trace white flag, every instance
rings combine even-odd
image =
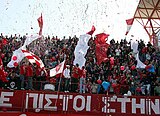
[[[75,46],[74,56],[75,54],[74,65],[79,64],[79,66],[81,69],[83,65],[84,66],[86,61],[85,56],[89,47],[88,44],[88,42],[92,35],[96,29],[94,26],[94,24],[91,29],[91,31],[90,31],[86,34],[80,36],[79,40],[76,47]]]
[[[23,46],[29,45],[31,43],[35,40],[42,37],[41,35],[33,35],[35,36],[31,35],[33,36],[28,36],[25,41]]]
[[[138,42],[136,41],[131,41],[131,49],[133,49],[134,56],[136,59],[137,63],[136,68],[145,68],[147,66],[142,62],[140,61],[139,56],[138,46]]]
[[[147,66],[142,62],[140,61],[139,56],[139,52],[138,52],[136,57],[137,63],[136,68],[143,68],[143,69]]]
[[[133,49],[133,53],[136,54],[138,53],[138,42],[136,41],[131,41],[131,49]]]
[[[74,53],[75,54],[74,65],[78,63],[80,68],[82,68],[82,66],[84,66],[86,61],[85,56],[89,47],[88,44],[88,42],[91,37],[91,35],[87,34],[83,34],[85,35],[81,35],[78,42],[76,47]]]
[[[56,76],[58,74],[62,73],[64,68],[65,60],[59,64],[54,68],[50,70],[50,77]]]
[[[23,46],[18,49],[14,51],[13,50],[13,54],[11,60],[7,65],[7,67],[11,68],[15,67],[15,62],[16,64],[20,63],[25,56],[22,51],[22,50],[26,50],[26,46],[33,42],[35,40],[41,37],[40,35],[34,35],[36,36],[31,36],[27,37],[25,41]]]
[[[7,67],[11,68],[15,67],[15,63],[17,63],[17,65],[20,61],[21,63],[21,61],[25,56],[22,51],[22,49],[27,49],[23,46],[18,49],[14,51],[13,52],[13,56],[12,54],[11,60],[7,65]]]

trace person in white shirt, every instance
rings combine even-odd
[[[97,85],[94,81],[93,84],[91,86],[91,91],[93,94],[97,94],[98,92],[98,83]]]
[[[66,67],[63,73],[64,77],[65,84],[64,87],[64,92],[69,92],[69,85],[71,76],[70,75],[70,66],[68,65],[66,65]]]

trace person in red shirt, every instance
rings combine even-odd
[[[80,78],[80,93],[85,93],[86,79],[86,72],[87,72],[84,66],[83,66],[81,71]]]
[[[27,89],[32,90],[33,90],[33,83],[32,85],[33,81],[33,71],[32,64],[30,62],[26,67],[26,76],[28,79],[28,85]]]
[[[23,63],[20,65],[20,74],[21,86],[21,90],[24,90],[24,83],[26,71],[25,67],[26,69],[25,62],[21,62]]]
[[[43,83],[42,82],[46,80],[45,78],[47,75],[47,71],[46,73],[45,69],[41,68],[37,65],[35,67],[35,75],[36,83],[36,87],[35,87],[37,90],[41,90],[42,89],[42,85]]]
[[[1,57],[0,58],[0,88],[3,88],[6,81],[7,82],[8,82],[7,78],[7,74],[4,70],[3,63]]]
[[[80,76],[81,69],[79,68],[79,64],[75,64],[77,65],[73,66],[72,74],[71,81],[72,84],[71,87],[72,92],[74,92],[78,91],[78,84]]]
[[[40,90],[41,88],[41,81],[42,75],[41,77],[42,69],[38,66],[36,65],[35,73],[36,85],[35,89]]]

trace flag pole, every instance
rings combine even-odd
[[[60,84],[61,86],[60,82],[61,84],[62,73],[61,73],[59,82],[58,83],[58,89],[57,94],[59,97],[60,88]],[[56,99],[54,108],[57,112],[57,108],[58,96],[57,99]]]
[[[59,95],[61,82],[62,80],[62,75],[63,71],[60,75],[60,79],[58,83],[58,88],[57,95]],[[55,102],[54,110],[56,110],[57,112],[57,108],[58,96]],[[65,60],[65,59],[64,58],[64,60]]]

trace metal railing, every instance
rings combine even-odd
[[[152,89],[150,89],[150,93],[148,95],[147,93],[144,95],[141,92],[141,91],[135,88],[131,89],[131,86],[129,85],[121,85],[118,87],[114,87],[110,86],[108,90],[108,93],[112,95],[112,94],[121,95],[127,94],[128,91],[130,91],[132,95],[141,96],[141,95],[144,96],[146,95],[147,96],[159,96],[159,94],[156,94],[155,90],[153,89],[156,87],[160,87],[158,86],[153,86],[153,84],[150,88]],[[53,91],[58,91],[62,92],[66,91],[64,90],[65,86],[65,82],[64,81],[58,82],[60,81],[55,82],[57,81],[51,83],[48,81],[33,81],[32,86],[33,84],[33,89],[31,90],[42,91],[44,90],[44,86],[47,84],[51,84],[55,86],[55,90]],[[71,80],[69,83],[69,92],[72,92],[79,93],[80,89],[80,85],[79,81],[78,83],[71,83]],[[86,85],[85,89],[85,93],[91,93],[92,95],[92,84],[88,85],[90,84],[84,84]],[[29,81],[25,80],[25,88],[22,90],[28,90],[27,85],[28,87],[28,82]],[[21,89],[19,86],[17,89],[13,89],[5,87],[2,89],[17,90],[21,90]],[[75,86],[77,86],[77,89],[75,90],[71,89]],[[98,88],[97,90],[97,94],[101,94],[99,93],[98,92]],[[141,89],[141,87],[138,88]],[[59,86],[60,88],[57,87]],[[98,87],[98,84],[97,85]]]

